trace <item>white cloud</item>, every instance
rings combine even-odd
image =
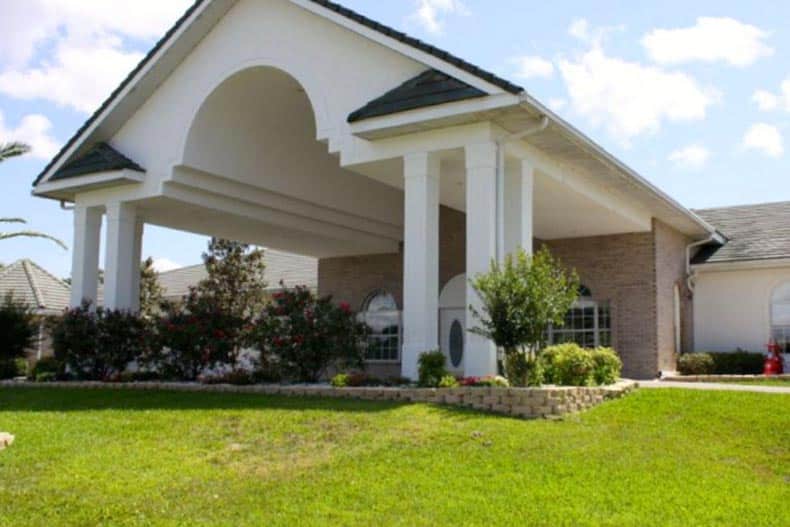
[[[585,19],[575,19],[571,24],[568,29],[568,34],[580,40],[585,41],[589,39],[590,30],[588,21]]]
[[[58,151],[60,147],[60,142],[51,135],[52,124],[48,118],[39,114],[31,114],[22,118],[18,125],[14,128],[8,128],[5,123],[4,116],[0,111],[0,144],[18,141],[28,144],[31,148],[30,155],[42,159],[51,159]]]
[[[781,83],[779,93],[775,94],[765,90],[756,90],[752,97],[752,101],[756,103],[758,107],[761,111],[771,111],[780,108],[786,111],[790,112],[790,77]]]
[[[693,144],[671,152],[668,158],[672,162],[681,167],[692,169],[698,169],[703,167],[707,162],[710,157],[710,151],[706,148],[697,144]]]
[[[772,55],[774,50],[765,43],[769,33],[759,28],[731,18],[699,17],[693,27],[673,29],[654,29],[643,37],[642,44],[652,59],[660,64],[680,64],[694,61],[711,62],[725,62],[731,65],[741,67],[750,65],[760,58]]]
[[[559,62],[559,69],[567,88],[573,110],[591,121],[594,126],[603,126],[617,140],[626,146],[635,135],[658,131],[664,121],[681,122],[700,120],[705,118],[708,107],[720,101],[721,95],[716,89],[703,87],[692,77],[684,73],[667,71],[659,68],[608,56],[597,43],[591,49],[574,59],[564,59]]]
[[[152,266],[155,271],[160,273],[182,268],[182,265],[171,260],[167,258],[155,258],[153,261]]]
[[[192,0],[142,0],[135,2],[108,2],[104,0],[29,0],[4,6],[0,29],[0,93],[20,99],[42,99],[86,113],[92,112],[143,56],[140,52],[128,49],[128,40],[149,40],[161,36],[166,30],[189,5]],[[37,58],[45,50],[50,51],[45,58]],[[147,42],[141,47],[149,47],[151,43]]]
[[[516,65],[517,69],[514,75],[519,78],[525,79],[538,78],[549,78],[553,76],[554,72],[554,66],[550,61],[538,56],[525,55],[512,60]]]
[[[742,142],[742,148],[749,150],[755,150],[763,153],[771,157],[780,157],[784,152],[783,138],[777,127],[764,123],[756,123],[751,126],[744,135]]]
[[[444,26],[444,17],[448,15],[467,15],[469,12],[465,5],[459,0],[417,0],[417,10],[409,17],[430,33],[439,34],[443,32]]]

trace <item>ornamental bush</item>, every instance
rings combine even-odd
[[[253,341],[264,357],[275,357],[280,371],[285,378],[297,382],[316,382],[325,376],[330,367],[343,368],[362,368],[364,364],[363,338],[366,330],[364,325],[359,323],[348,304],[336,305],[330,297],[317,298],[308,288],[299,287],[276,293],[273,297],[272,302],[266,306],[251,332]]]
[[[764,365],[765,357],[764,353],[749,352],[744,350],[739,349],[733,352],[726,352],[708,353],[713,361],[713,370],[714,374],[733,374],[750,375],[762,374]]]
[[[438,350],[426,352],[421,354],[418,359],[418,384],[423,387],[437,387],[443,378],[450,375],[446,368],[446,358],[444,354]]]
[[[152,327],[149,322],[130,312],[100,308],[92,310],[89,302],[84,302],[80,307],[69,309],[60,317],[54,318],[50,324],[55,359],[66,366],[69,374],[81,379],[96,380],[111,380],[124,372],[129,363],[150,354],[150,349],[154,345]]]
[[[710,354],[706,353],[689,353],[680,355],[677,362],[677,367],[679,372],[684,375],[703,375],[712,374],[714,371],[714,361]]]
[[[593,378],[596,385],[606,385],[615,383],[620,378],[622,367],[622,362],[616,352],[611,348],[606,348],[600,347],[592,350],[591,355],[594,363]]]
[[[2,339],[0,343],[0,363],[4,372],[0,377],[13,377],[17,375],[16,359],[25,357],[26,351],[34,346],[37,340],[38,329],[37,318],[25,303],[14,299],[12,295],[8,293],[0,307],[0,335]]]

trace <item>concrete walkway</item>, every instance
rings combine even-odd
[[[667,381],[654,380],[650,381],[638,381],[639,387],[651,389],[672,388],[699,390],[728,391],[757,392],[755,393],[769,393],[790,394],[790,386],[786,387],[751,385],[740,383],[721,383],[699,382],[689,382]]]

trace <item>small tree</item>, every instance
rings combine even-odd
[[[475,276],[470,282],[482,301],[482,313],[470,306],[473,315],[481,324],[469,331],[488,338],[505,351],[505,360],[516,369],[508,372],[511,382],[518,385],[526,383],[530,367],[535,357],[546,345],[548,328],[552,324],[561,325],[567,312],[578,296],[579,280],[575,272],[566,270],[545,247],[531,257],[521,248],[516,255],[508,255],[502,265],[493,260],[489,272]],[[529,357],[515,357],[515,353],[526,353]]]
[[[151,318],[159,314],[162,310],[162,306],[164,299],[164,290],[158,279],[158,275],[153,266],[153,258],[149,258],[142,262],[140,270],[141,275],[140,286],[140,315]]]

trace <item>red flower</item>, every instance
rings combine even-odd
[[[349,304],[347,302],[343,302],[341,303],[340,303],[339,307],[344,313],[348,314],[351,312],[351,308]]]

